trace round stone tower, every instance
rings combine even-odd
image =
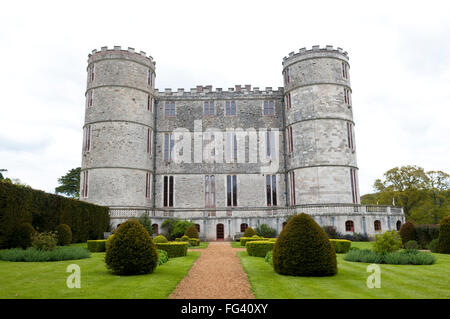
[[[85,123],[83,129],[83,150],[80,183],[80,199],[85,201],[117,208],[121,207],[152,208],[152,194],[151,185],[153,170],[154,95],[155,61],[144,52],[136,53],[132,47],[122,51],[120,46],[115,46],[112,50],[102,46],[101,51],[94,50],[88,57]]]
[[[283,70],[285,97],[286,156],[290,205],[330,203],[359,203],[358,180],[351,98],[348,55],[340,48],[313,46],[311,50],[301,49],[298,53],[291,52],[283,61]]]

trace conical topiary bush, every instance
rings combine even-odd
[[[450,254],[450,216],[445,216],[441,221],[439,227],[438,251],[440,253],[446,254]]]
[[[408,221],[401,226],[399,233],[401,237],[403,245],[404,245],[408,242],[414,240],[416,240],[416,233],[415,226],[412,222]]]
[[[304,276],[331,276],[337,274],[337,263],[335,250],[328,238],[327,234],[323,230],[314,220],[311,216],[303,213],[291,218],[288,223],[280,234],[275,244],[273,251],[273,263],[274,269],[277,273],[285,275]]]
[[[184,235],[189,237],[190,238],[194,238],[198,239],[199,237],[199,233],[198,233],[196,225],[192,225],[188,227],[185,232]]]
[[[255,235],[256,235],[256,231],[251,227],[248,227],[245,231],[243,235],[243,237],[251,237]]]

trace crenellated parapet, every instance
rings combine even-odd
[[[310,59],[314,58],[329,57],[340,59],[348,62],[349,58],[348,53],[339,47],[335,48],[331,45],[327,45],[321,48],[319,45],[315,45],[310,49],[302,48],[296,52],[291,52],[283,58],[283,63],[282,61],[283,69],[289,65],[299,61]]]
[[[169,97],[174,98],[191,98],[212,97],[212,96],[225,98],[229,97],[238,98],[244,98],[248,97],[251,98],[278,97],[282,97],[284,93],[284,88],[279,86],[276,90],[271,87],[266,87],[263,89],[249,85],[236,85],[225,90],[221,88],[214,88],[210,85],[203,86],[198,84],[197,86],[186,91],[183,87],[173,91],[171,88],[166,88],[162,90],[155,89],[155,95],[160,98],[165,98]]]
[[[148,55],[143,51],[137,51],[131,47],[124,49],[120,46],[115,46],[112,48],[108,48],[107,46],[103,46],[100,50],[94,49],[88,56],[88,64],[101,60],[106,59],[120,59],[131,60],[139,63],[144,64],[154,69],[156,64],[152,56]]]

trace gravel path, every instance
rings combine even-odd
[[[178,285],[169,298],[184,299],[253,299],[254,295],[251,291],[249,282],[247,276],[242,267],[239,259],[235,253],[244,249],[233,249],[229,242],[211,242],[206,249],[197,249],[201,254],[194,264],[187,275]]]

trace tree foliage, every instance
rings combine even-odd
[[[73,198],[79,198],[80,181],[81,167],[77,167],[70,170],[64,175],[57,179],[60,186],[59,186],[55,188],[55,193],[61,193]]]
[[[361,204],[394,205],[403,207],[406,218],[420,224],[436,224],[445,216],[450,214],[450,175],[442,171],[426,171],[422,168],[417,166],[404,166],[393,168],[384,173],[383,179],[377,179],[374,183],[374,188],[376,193],[365,195],[361,197]]]

